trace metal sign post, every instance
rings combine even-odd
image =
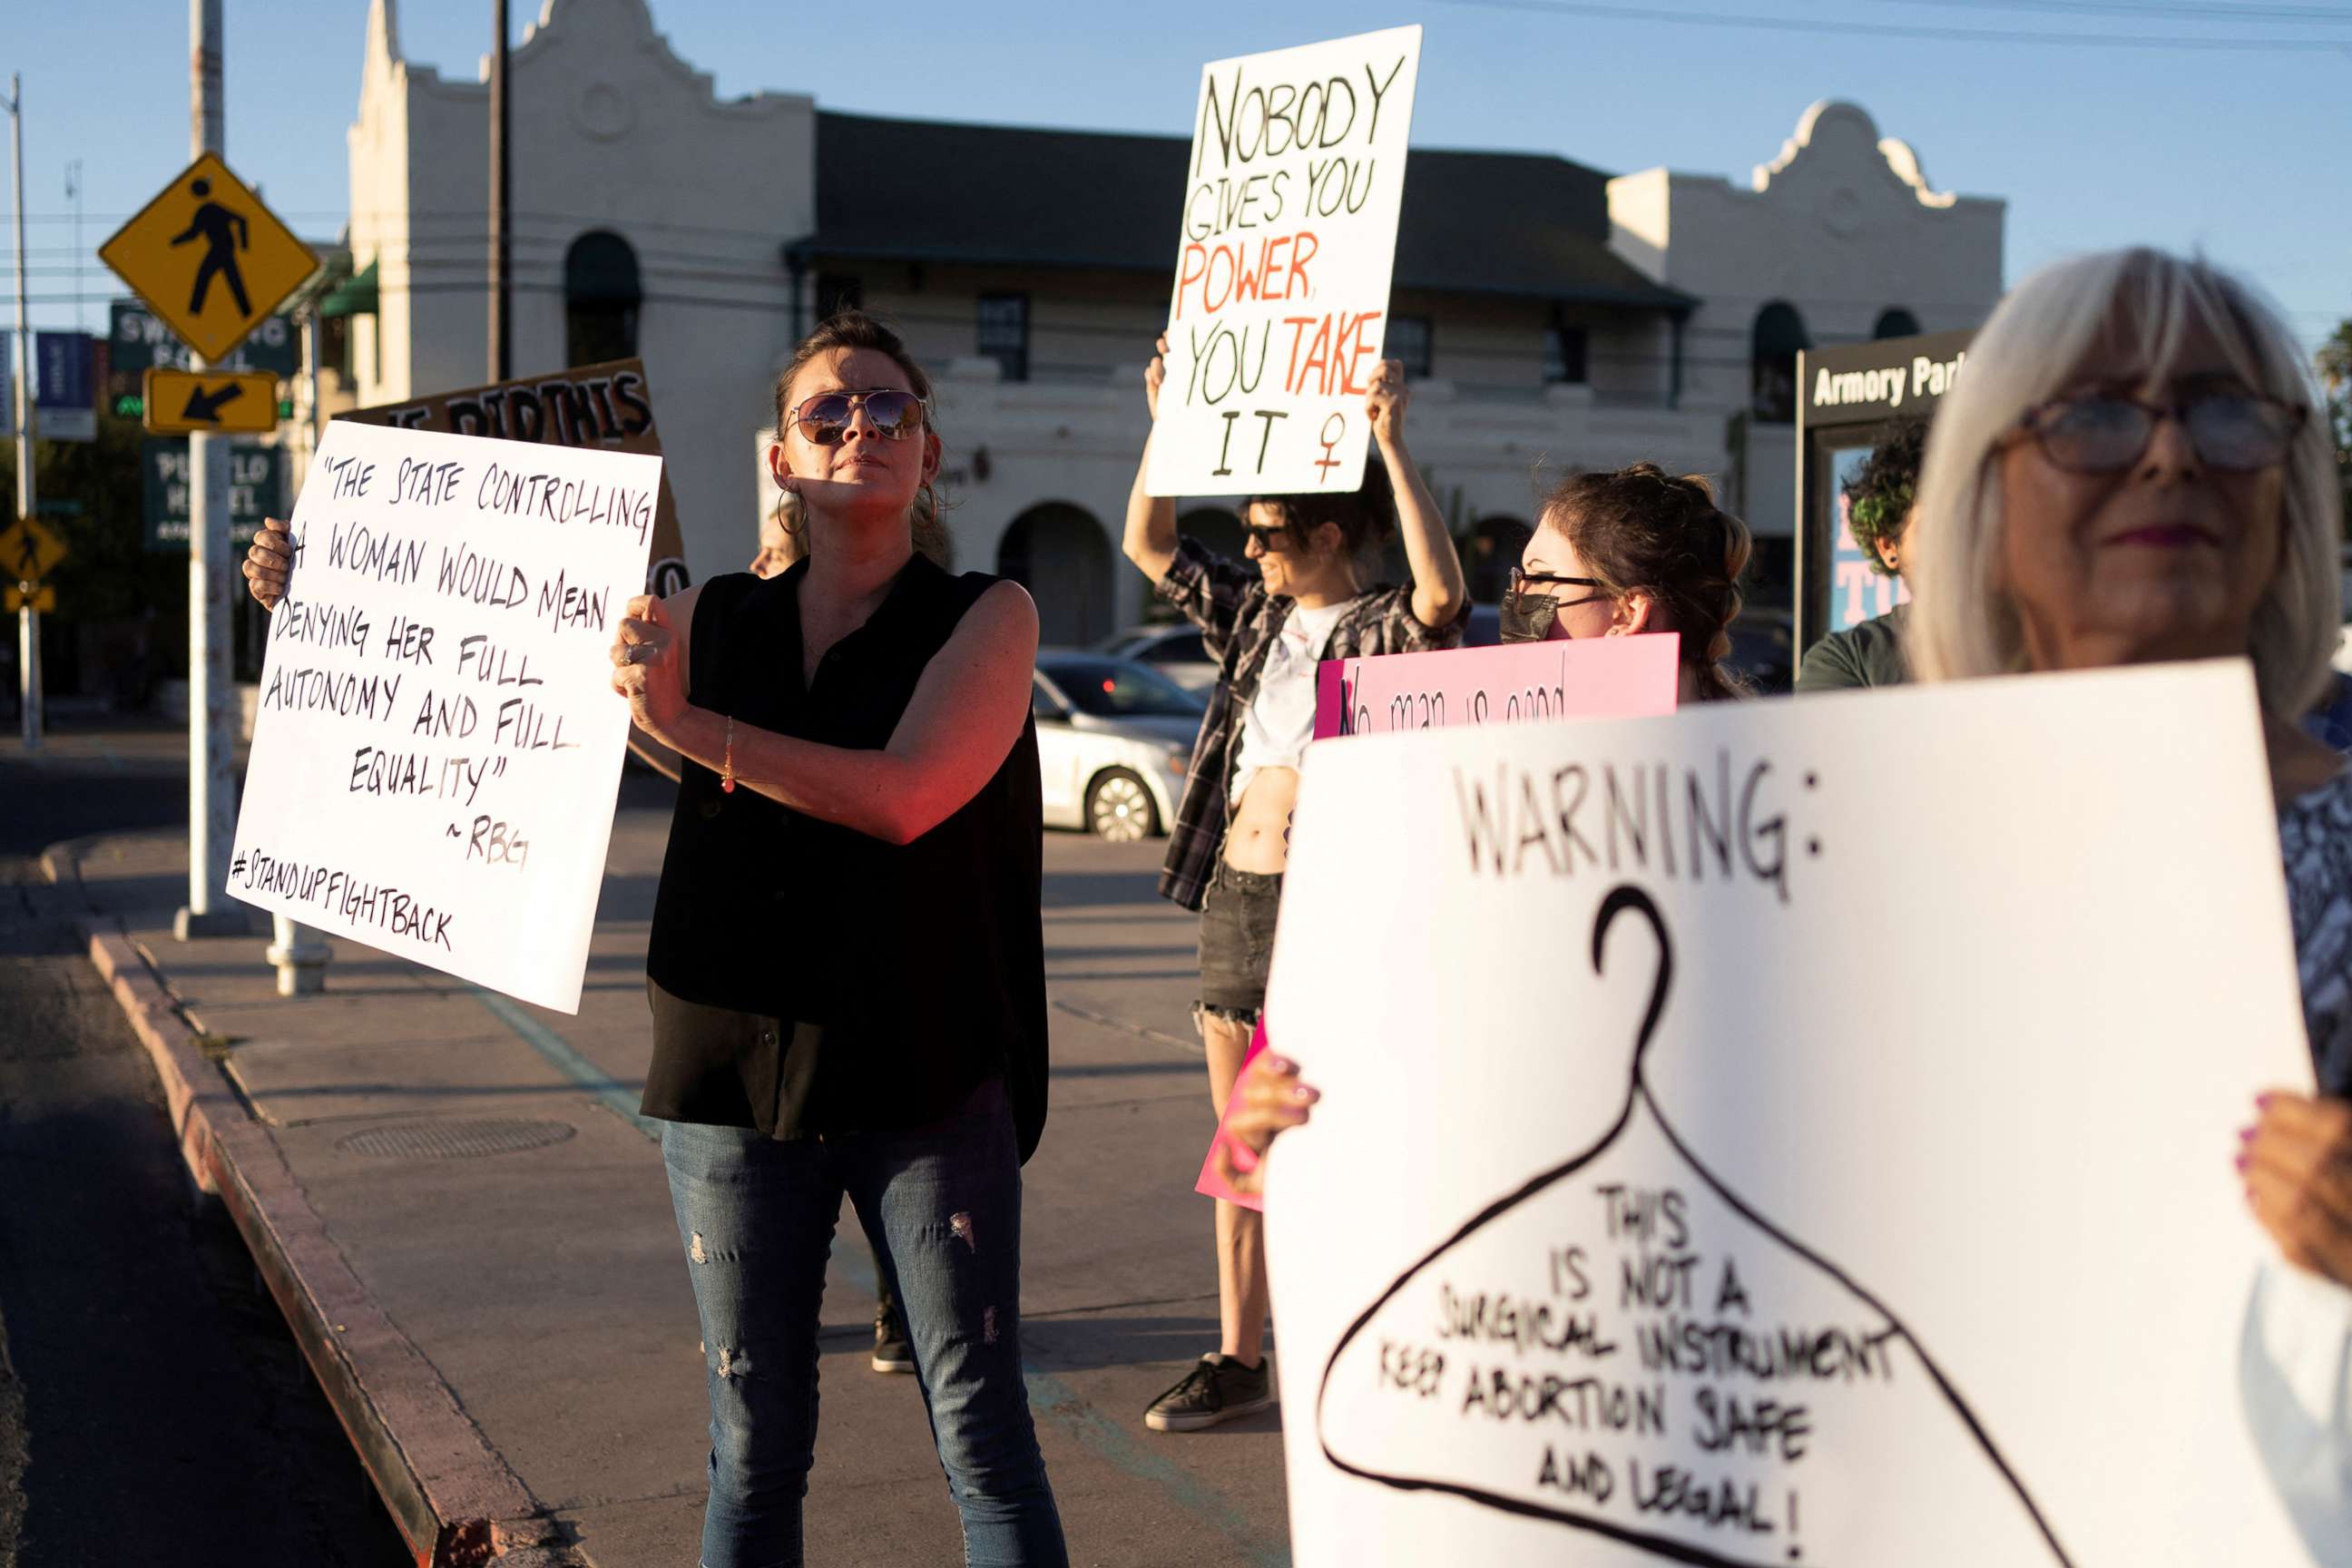
[[[14,389],[18,527],[39,531],[33,521],[37,511],[31,378],[31,335],[28,328],[22,164],[22,93],[20,75],[12,73],[8,110],[11,117],[15,204],[15,254],[16,284]],[[19,574],[19,624],[22,740],[26,752],[38,750],[42,735],[42,686],[39,668],[39,600],[32,589],[32,580]]]
[[[174,933],[179,940],[240,933],[249,929],[249,914],[226,896],[234,821],[234,688],[230,658],[228,449],[217,436],[190,436],[189,885],[187,904],[175,914]],[[170,283],[139,290],[197,349],[199,370],[233,347],[268,305],[254,311],[235,249],[231,225],[211,195],[215,183],[201,174],[173,187],[187,195],[181,218],[206,247],[188,294],[173,288],[182,274],[175,262]],[[200,163],[217,163],[224,146],[222,0],[192,0],[192,148]],[[153,242],[170,248],[172,235],[142,214],[100,252],[121,273],[127,265],[154,266],[143,254],[119,261],[125,235],[156,230]],[[223,296],[242,308],[235,322],[214,327],[204,319],[208,300]]]

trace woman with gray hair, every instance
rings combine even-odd
[[[2241,1365],[2251,1429],[2317,1559],[2340,1563],[2352,1552],[2352,1433],[2344,1426],[2352,1329],[2352,771],[2297,722],[2329,689],[2339,623],[2341,509],[2330,445],[2299,350],[2279,318],[2238,279],[2207,263],[2134,248],[2075,258],[2034,273],[2006,298],[1972,345],[1968,372],[1938,409],[1923,470],[1910,558],[1916,595],[1907,651],[1921,680],[2235,656],[2250,657],[2260,701],[2317,1094],[2275,1091],[2261,1099],[2236,1160],[2252,1213],[2295,1270],[2270,1270],[2257,1289]]]

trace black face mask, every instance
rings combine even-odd
[[[1506,595],[1500,608],[1500,640],[1506,644],[1541,641],[1548,638],[1557,619],[1559,605],[1557,598],[1550,595]]]

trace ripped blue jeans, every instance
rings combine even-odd
[[[1013,1121],[1002,1084],[990,1079],[953,1116],[926,1128],[805,1141],[776,1142],[751,1129],[666,1121],[661,1144],[701,1322],[711,1416],[709,1496],[700,1559],[705,1568],[800,1568],[803,1511],[818,1421],[817,1333],[829,1246],[845,1193],[883,1249],[877,1267],[900,1302],[940,1461],[962,1521],[968,1563],[978,1568],[1067,1568],[1066,1548],[1029,1412],[1018,1341],[1021,1178]]]

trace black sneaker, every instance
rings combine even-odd
[[[909,1342],[894,1312],[885,1309],[877,1313],[875,1324],[875,1341],[871,1364],[874,1372],[887,1373],[914,1373],[917,1369]]]
[[[1173,1432],[1201,1430],[1272,1407],[1276,1404],[1267,1364],[1264,1360],[1255,1369],[1219,1352],[1205,1356],[1182,1380],[1154,1400],[1145,1412],[1145,1424],[1154,1431]]]

